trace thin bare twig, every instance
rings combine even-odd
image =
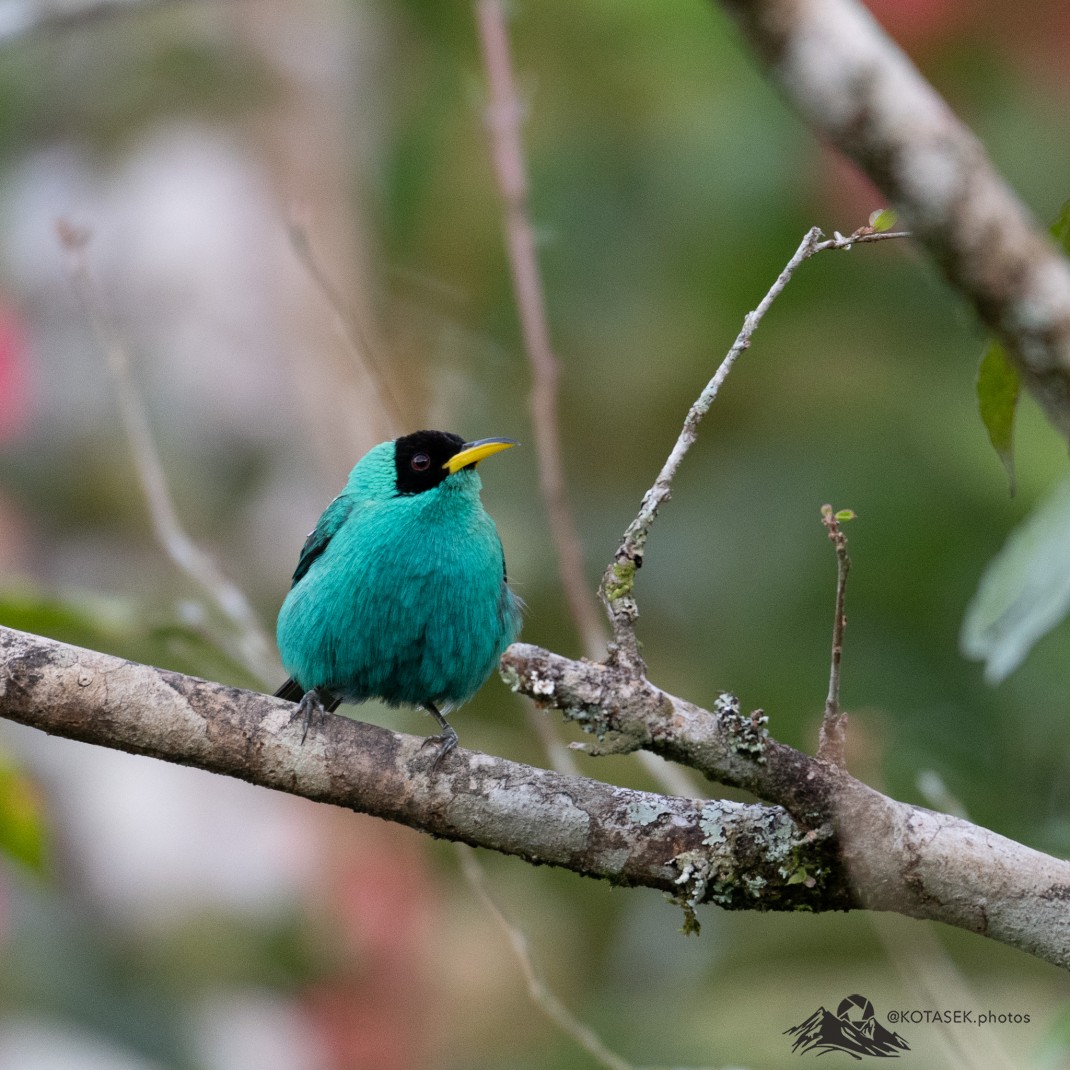
[[[550,340],[542,284],[536,255],[534,231],[529,216],[527,175],[520,140],[521,107],[515,87],[505,17],[501,0],[478,0],[476,14],[490,96],[486,117],[495,176],[505,208],[505,232],[516,303],[526,352],[533,376],[530,405],[537,452],[540,487],[549,517],[560,577],[569,608],[588,657],[600,658],[605,650],[606,634],[602,618],[583,571],[583,549],[568,500],[561,448],[558,409],[559,364]]]
[[[315,249],[306,222],[292,211],[286,223],[291,245],[297,257],[332,310],[340,333],[357,365],[377,395],[378,409],[385,417],[385,436],[391,438],[397,437],[407,426],[404,409],[391,385],[390,379],[356,314],[346,303],[332,282]]]
[[[487,910],[495,919],[505,934],[516,958],[532,1001],[558,1029],[567,1035],[600,1065],[611,1070],[635,1070],[632,1065],[610,1050],[592,1029],[578,1020],[561,1000],[553,993],[539,974],[533,962],[525,935],[505,915],[494,899],[489,889],[485,873],[472,847],[458,842],[456,849],[463,874]]]
[[[845,589],[851,562],[847,552],[847,540],[840,523],[853,518],[854,514],[848,510],[834,512],[831,505],[825,504],[821,510],[821,519],[834,546],[837,558],[837,580],[829,686],[820,733],[817,757],[845,767],[846,724],[848,716],[840,710],[840,680],[844,630],[846,625],[845,604]]]
[[[506,211],[505,228],[517,306],[532,377],[530,405],[536,441],[540,487],[550,521],[559,574],[569,609],[587,656],[596,660],[604,655],[608,634],[593,591],[584,576],[582,547],[568,499],[563,468],[558,411],[560,365],[551,344],[529,210],[526,172],[520,137],[521,108],[513,74],[505,14],[500,0],[479,0],[477,16],[490,95],[487,117],[496,180]],[[663,789],[685,798],[700,794],[687,774],[647,752],[640,752],[639,762]],[[555,770],[571,774],[579,773],[574,759],[545,718],[529,707],[529,719]]]
[[[68,256],[68,272],[107,360],[106,365],[114,384],[123,425],[158,543],[176,566],[194,582],[236,630],[239,645],[233,655],[258,678],[267,682],[279,673],[272,646],[245,594],[222,573],[213,559],[192,540],[180,522],[142,401],[131,377],[129,353],[107,313],[85,255],[90,233],[63,220],[56,225],[59,239]]]
[[[641,566],[647,537],[661,506],[671,495],[672,482],[685,456],[697,438],[698,425],[711,407],[736,360],[750,346],[752,337],[764,316],[802,263],[819,252],[831,249],[849,250],[853,245],[906,237],[908,233],[875,230],[872,226],[863,226],[846,237],[836,232],[832,238],[825,239],[819,227],[811,228],[772,286],[755,309],[747,314],[740,332],[712,378],[689,410],[678,438],[654,483],[644,496],[638,514],[626,530],[613,560],[603,577],[600,592],[613,622],[616,658],[629,660],[640,673],[643,665],[634,634],[634,626],[638,611],[632,594],[635,572]]]
[[[594,1031],[576,1018],[568,1008],[549,988],[538,972],[530,953],[526,936],[505,914],[492,895],[486,873],[474,848],[466,844],[455,844],[462,871],[470,886],[504,932],[516,957],[531,999],[557,1027],[574,1041],[598,1063],[610,1070],[657,1070],[653,1068],[635,1067],[609,1049]]]
[[[535,439],[540,490],[547,512],[562,586],[569,610],[588,656],[598,657],[605,648],[605,631],[593,600],[589,597],[583,572],[582,548],[567,498],[561,453],[557,398],[560,368],[550,342],[533,230],[528,217],[527,181],[519,134],[521,108],[515,89],[504,11],[498,0],[482,0],[475,7],[490,95],[486,116],[495,175],[505,209],[505,232],[516,302],[527,358],[533,374],[529,402]],[[554,768],[563,773],[578,774],[573,756],[544,717],[526,703],[527,718]]]

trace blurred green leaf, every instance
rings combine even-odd
[[[1064,253],[1070,255],[1070,200],[1066,200],[1063,204],[1059,214],[1051,225],[1049,231]]]
[[[1012,495],[1015,491],[1015,476],[1013,450],[1013,432],[1015,412],[1020,391],[1020,377],[1018,371],[1010,361],[1003,346],[999,341],[992,339],[988,343],[979,366],[977,380],[977,393],[980,413],[992,444],[1007,471]]]
[[[0,754],[0,851],[39,873],[44,873],[46,856],[47,828],[41,794],[32,779],[12,762]]]
[[[197,604],[154,610],[130,600],[77,591],[62,597],[28,586],[0,591],[0,625],[151,665],[253,689],[263,685],[225,649],[226,626]],[[192,624],[176,618],[184,616],[196,618]]]
[[[0,591],[0,624],[23,631],[94,649],[111,651],[115,643],[137,631],[137,616],[129,602],[87,593],[62,599],[28,586],[20,586]]]
[[[1070,1010],[1064,1010],[1061,1014],[1057,1015],[1042,1039],[1037,1052],[1035,1066],[1037,1070],[1058,1070],[1058,1068],[1065,1067],[1070,1059]]]
[[[1065,482],[1016,529],[986,570],[962,625],[962,649],[968,656],[986,661],[986,678],[991,682],[1000,682],[1023,661],[1036,641],[1064,618],[1070,608],[1070,493]],[[981,415],[991,441],[1008,473],[1012,495],[1015,490],[1013,431],[1021,377],[1000,342],[992,338],[984,353],[978,370],[977,391]],[[1048,230],[1064,252],[1070,254],[1070,200],[1066,201]]]
[[[986,662],[985,677],[991,683],[999,683],[1020,665],[1037,641],[1063,619],[1070,608],[1070,479],[1065,479],[1010,535],[1004,546],[987,567],[965,615],[960,643],[965,656]]]

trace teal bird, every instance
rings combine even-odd
[[[284,668],[291,676],[275,694],[299,703],[306,735],[311,717],[333,711],[343,701],[358,703],[376,697],[391,705],[421,706],[436,718],[442,733],[427,740],[438,745],[434,766],[457,744],[457,734],[443,714],[474,696],[520,631],[521,603],[508,586],[503,549],[496,527],[480,501],[481,480],[475,469],[478,461],[517,444],[512,439],[492,438],[469,442],[444,431],[420,431],[374,446],[354,467],[343,492],[329,505],[305,542],[277,623],[277,642]]]

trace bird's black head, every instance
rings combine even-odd
[[[443,482],[451,474],[446,465],[449,459],[461,451],[466,442],[460,436],[447,432],[423,430],[398,438],[395,443],[396,484],[398,495],[413,495],[429,490]]]

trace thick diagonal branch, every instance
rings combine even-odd
[[[1070,966],[1070,862],[1053,858],[962,820],[898,802],[859,782],[837,766],[812,758],[768,737],[761,711],[745,715],[731,696],[723,695],[712,712],[670,695],[618,665],[574,661],[530,645],[514,644],[503,657],[503,675],[513,688],[556,710],[605,740],[605,750],[646,749],[699,770],[712,780],[747,789],[764,801],[783,806],[803,829],[835,832],[850,885],[863,906],[943,922],[986,935],[1066,967]]]
[[[1070,267],[990,162],[982,146],[857,0],[721,0],[787,99],[814,128],[859,165],[898,210],[902,220],[972,305],[980,319],[1006,343],[1028,386],[1058,429],[1070,432]]]
[[[331,717],[301,745],[301,728],[290,703],[0,627],[0,715],[52,734],[192,766],[405,824],[429,833],[623,884],[656,887],[692,904],[711,900],[731,909],[844,910],[853,904],[835,859],[831,835],[805,835],[781,808],[720,801],[696,801],[622,789],[583,777],[567,776],[459,748],[430,776],[431,757],[421,739],[341,717]]]
[[[573,661],[518,643],[505,655],[506,676],[516,688],[584,723],[698,768],[718,780],[745,787],[775,805],[690,800],[630,790],[458,749],[433,777],[421,739],[334,716],[302,746],[291,704],[0,627],[0,715],[50,733],[196,767],[392,820],[440,836],[627,885],[643,885],[669,892],[690,907],[709,901],[730,909],[819,911],[863,906],[946,922],[1010,944],[1061,966],[1070,967],[1070,865],[961,820],[893,801],[830,766],[767,738],[760,716],[744,716],[727,701],[715,715],[603,665]]]

